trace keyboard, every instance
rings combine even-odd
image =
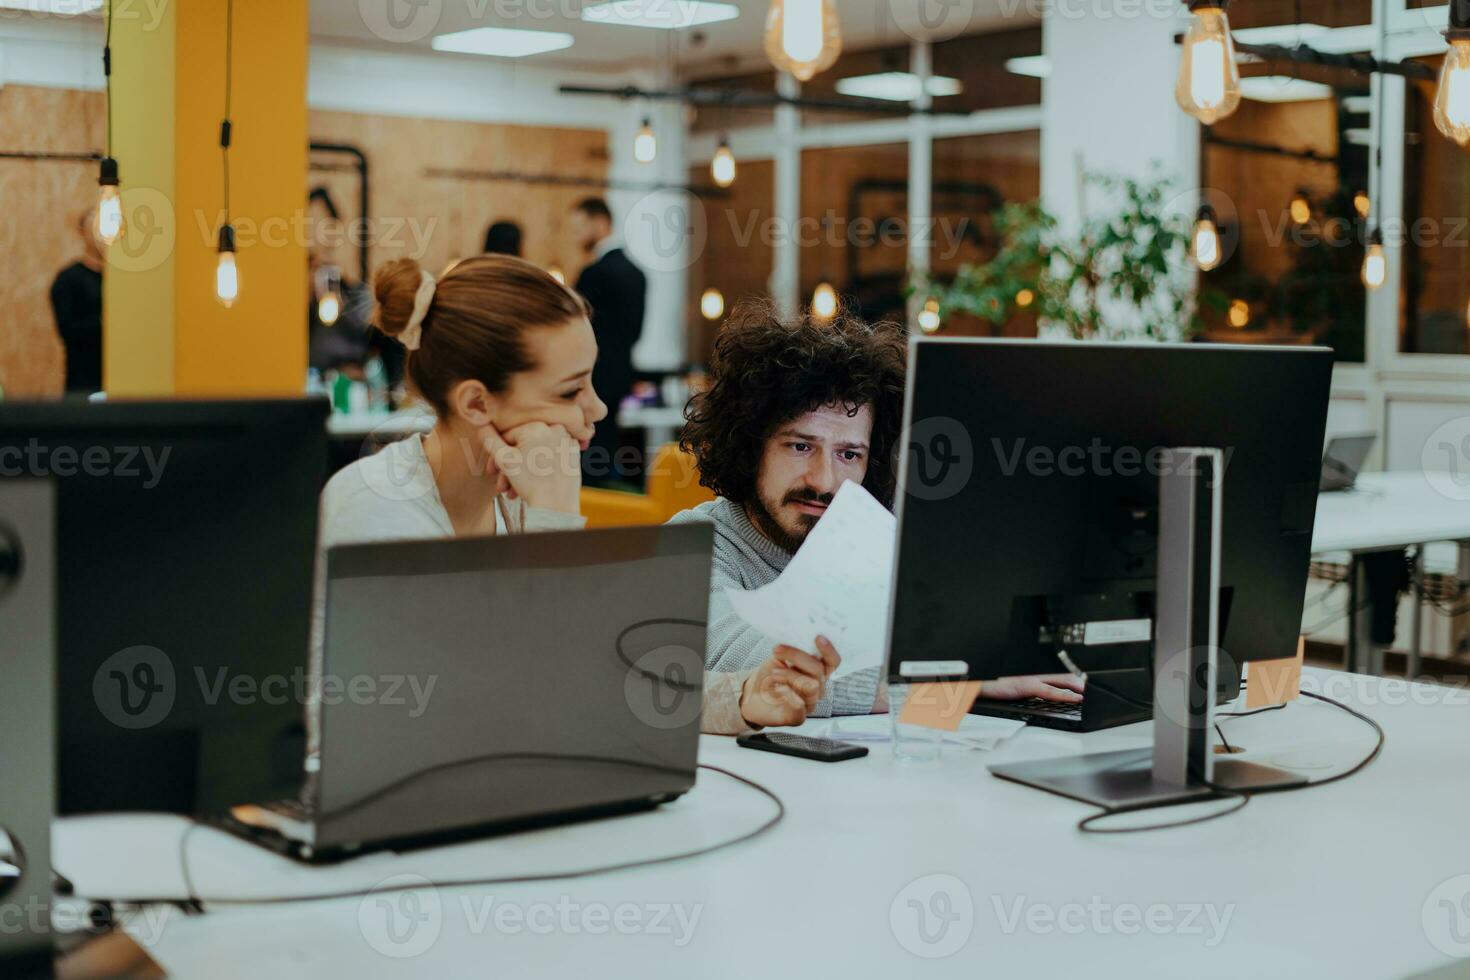
[[[1083,720],[1082,703],[1068,704],[1036,697],[1015,701],[978,700],[970,710],[973,714],[1016,719],[1042,727],[1076,730],[1081,727]]]
[[[1013,702],[1014,707],[1022,711],[1030,713],[1041,713],[1056,717],[1081,719],[1082,713],[1082,702],[1070,703],[1058,702],[1039,697],[1035,697]]]
[[[297,799],[282,799],[255,805],[242,805],[231,808],[230,819],[244,826],[273,832],[288,840],[310,844],[316,839],[316,816],[314,807]]]
[[[299,799],[283,799],[262,804],[262,808],[280,816],[293,820],[309,821],[315,818],[315,807]]]

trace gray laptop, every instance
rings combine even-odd
[[[332,548],[327,556],[327,597],[319,768],[298,802],[235,809],[230,829],[303,860],[327,862],[375,848],[403,847],[656,806],[686,792],[695,784],[712,545],[711,525],[686,525],[357,545]]]
[[[1333,437],[1324,451],[1319,489],[1322,493],[1351,490],[1377,438],[1372,433]]]

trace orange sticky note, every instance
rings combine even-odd
[[[966,681],[962,682],[925,682],[912,685],[898,718],[900,723],[951,731],[956,731],[978,696],[981,688],[981,681]]]
[[[1284,704],[1299,697],[1301,676],[1304,658],[1304,638],[1299,638],[1298,650],[1293,657],[1266,661],[1252,661],[1249,666],[1246,705],[1248,709]]]

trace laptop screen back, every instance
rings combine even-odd
[[[692,786],[696,764],[713,528],[700,524],[352,546],[330,552],[319,809],[319,844],[412,836],[499,822],[523,820],[680,793]]]

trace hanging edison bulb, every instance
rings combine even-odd
[[[101,162],[99,181],[100,191],[95,216],[95,231],[98,239],[104,246],[110,245],[123,235],[125,229],[123,213],[120,199],[118,167],[115,159],[106,156]]]
[[[1289,209],[1290,216],[1293,223],[1299,226],[1305,225],[1310,221],[1312,214],[1311,204],[1304,190],[1298,190],[1290,202]]]
[[[326,327],[334,326],[341,314],[343,303],[340,287],[340,271],[334,266],[324,266],[317,271],[318,294],[317,313],[319,322]]]
[[[556,263],[552,263],[547,269],[548,274],[558,283],[564,285],[566,284],[566,274],[560,265]]]
[[[323,326],[329,327],[333,326],[340,316],[341,308],[341,298],[334,292],[330,292],[323,295],[318,301],[318,317]]]
[[[1015,302],[1018,308],[1025,309],[1030,307],[1035,300],[1035,295],[1034,291],[1028,288],[1023,288],[1016,293]]]
[[[1191,25],[1183,41],[1183,49],[1176,89],[1176,100],[1182,109],[1205,125],[1212,124],[1236,111],[1241,98],[1239,74],[1235,59],[1235,51],[1223,0],[1208,2],[1190,1]]]
[[[708,288],[702,294],[700,300],[701,313],[705,319],[712,321],[717,320],[722,316],[725,308],[725,302],[722,292],[716,288]]]
[[[218,258],[215,277],[215,296],[224,307],[231,308],[238,297],[239,291],[239,279],[235,253],[235,231],[232,225],[226,224],[221,227],[218,242]]]
[[[1200,270],[1208,272],[1219,266],[1223,258],[1219,233],[1213,208],[1207,204],[1200,207],[1192,239],[1190,252]]]
[[[649,118],[645,117],[634,141],[634,156],[637,163],[648,164],[655,160],[657,153],[657,140]]]
[[[1470,144],[1470,28],[1454,26],[1454,12],[1460,3],[1451,2],[1452,26],[1446,33],[1449,45],[1442,67],[1434,103],[1434,121],[1441,134],[1463,146]]]
[[[1360,218],[1367,219],[1371,211],[1371,199],[1366,190],[1359,189],[1355,194],[1353,200],[1354,209]]]
[[[814,318],[820,321],[825,322],[832,320],[837,314],[839,304],[837,294],[833,286],[829,282],[823,281],[815,288],[811,302],[811,312]]]
[[[790,74],[804,83],[834,64],[842,50],[842,39],[835,0],[772,0],[766,21],[765,38],[765,51],[774,67]]]
[[[1229,324],[1234,328],[1241,329],[1247,326],[1250,321],[1250,307],[1247,301],[1237,297],[1230,304],[1227,316]]]
[[[733,184],[736,178],[737,168],[736,161],[727,139],[723,137],[711,162],[711,175],[715,184],[722,188],[728,188]]]
[[[917,317],[918,326],[924,333],[931,334],[937,331],[941,325],[940,307],[937,298],[929,297],[924,304]]]
[[[1386,277],[1386,257],[1381,230],[1375,228],[1369,238],[1361,270],[1362,283],[1369,290],[1376,290],[1384,284]]]

